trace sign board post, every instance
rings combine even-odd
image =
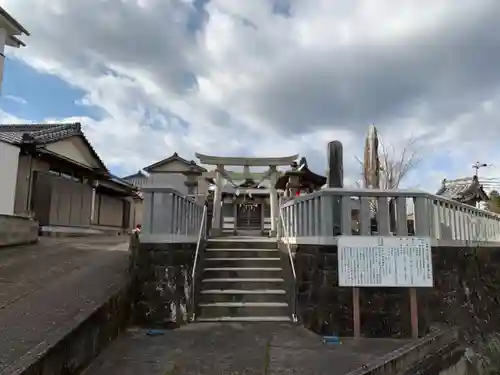
[[[358,236],[339,236],[338,241],[338,286],[353,287],[353,301],[354,335],[358,337],[360,333],[359,312],[359,287],[403,287],[410,288],[410,309],[412,321],[412,333],[414,337],[418,337],[418,316],[416,288],[423,287],[433,287],[432,258],[430,239],[426,237]]]
[[[414,339],[418,339],[419,335],[418,309],[417,294],[417,290],[413,287],[409,289],[410,305],[410,312],[412,331],[412,336]]]

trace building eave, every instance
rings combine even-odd
[[[29,154],[40,155],[40,154],[57,159],[61,160],[68,163],[80,168],[85,169],[94,173],[104,176],[107,174],[107,171],[99,168],[93,168],[87,165],[79,163],[74,160],[68,158],[61,155],[48,150],[43,147],[38,147],[28,152]]]
[[[145,172],[144,172],[141,170],[133,174],[125,176],[120,179],[127,181],[129,179],[131,179],[139,177],[148,177]]]
[[[41,144],[42,148],[50,144],[56,143],[61,141],[65,139],[68,139],[74,137],[81,137],[83,141],[88,148],[93,157],[94,157],[99,165],[99,166],[103,171],[103,173],[109,173],[108,169],[93,147],[90,142],[86,137],[83,132],[80,131],[80,132],[76,134],[72,134],[49,142],[45,142]]]
[[[103,179],[99,181],[99,186],[109,189],[122,194],[134,197],[137,193],[137,188],[134,187],[128,184],[124,184],[123,182],[115,180],[118,178],[115,176],[111,175],[103,175]]]
[[[30,145],[36,148],[37,150],[44,149],[47,145],[59,142],[74,137],[81,137],[81,138],[93,157],[97,162],[99,166],[105,173],[109,173],[106,166],[82,131],[81,123],[77,122],[73,123],[55,123],[33,124],[4,124],[0,125],[0,138],[10,143],[18,145],[25,148]],[[30,139],[25,140],[21,136],[24,134],[30,135]],[[12,136],[12,134],[21,135],[17,137]],[[7,136],[1,137],[5,132]]]
[[[184,164],[195,167],[195,168],[201,172],[207,172],[207,170],[197,164],[192,160],[190,161],[181,157],[175,152],[174,154],[169,157],[166,158],[152,164],[142,169],[145,170],[143,171],[150,172],[155,168],[159,166],[167,164],[174,161],[178,161]]]
[[[26,44],[15,36],[10,36],[7,38],[6,45],[16,48],[26,47]]]
[[[17,143],[11,142],[7,140],[1,139],[0,138],[0,143],[8,144],[14,147],[16,147],[20,148],[20,145]]]
[[[25,34],[26,36],[30,36],[30,33],[12,16],[2,7],[0,5],[0,18],[2,18],[10,25],[13,30],[17,31],[18,34]]]

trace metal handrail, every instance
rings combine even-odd
[[[195,301],[196,273],[198,262],[199,253],[201,240],[206,236],[206,224],[207,210],[207,206],[205,203],[203,210],[202,219],[200,225],[197,242],[193,265],[191,277],[192,284],[191,297],[192,321],[195,317]]]
[[[294,322],[298,322],[296,301],[297,295],[296,284],[297,286],[297,278],[294,261],[289,241],[288,231],[287,231],[281,209],[279,209],[279,213],[281,226],[286,244],[288,252],[291,267],[293,278],[293,307],[292,318]]]

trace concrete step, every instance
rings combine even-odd
[[[200,303],[227,302],[287,302],[285,290],[273,289],[257,289],[253,290],[231,289],[217,290],[219,289],[213,289],[209,290],[203,290],[200,294]]]
[[[202,281],[202,290],[212,290],[216,289],[221,290],[233,289],[244,290],[283,289],[285,288],[284,279],[282,278],[244,278],[241,277],[237,278],[204,278]]]
[[[221,257],[217,258],[205,258],[205,266],[208,267],[280,267],[280,257],[256,257],[252,258],[248,257],[247,258],[237,257],[229,257],[225,258]]]
[[[205,268],[203,273],[203,277],[208,278],[252,278],[280,278],[282,275],[282,269],[278,267],[216,267],[212,268]]]
[[[198,305],[200,313],[199,316],[203,318],[234,317],[264,317],[289,316],[289,308],[287,303],[283,302],[215,302],[213,303],[201,303]]]
[[[197,318],[196,321],[201,322],[290,322],[293,320],[288,316],[230,316],[220,316],[222,317],[208,318]]]
[[[245,239],[235,237],[209,239],[205,254],[202,284],[198,306],[197,321],[290,321],[290,314],[281,265],[280,254],[275,240],[262,237],[258,238],[249,237]]]
[[[231,238],[218,237],[207,240],[207,249],[216,248],[220,248],[218,249],[227,248],[251,249],[255,248],[266,249],[277,249],[277,241],[268,239],[264,237],[254,240],[242,240]]]
[[[249,232],[260,233],[261,231],[261,224],[259,219],[258,219],[247,225],[246,224],[240,225],[237,224],[236,230],[241,233],[242,232]]]
[[[210,248],[205,250],[206,258],[279,258],[279,251],[276,249],[269,249],[261,248],[257,249],[241,248]]]

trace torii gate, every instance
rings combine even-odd
[[[271,235],[275,236],[277,231],[278,207],[278,200],[277,191],[275,187],[278,175],[277,166],[288,166],[298,159],[298,154],[290,156],[282,157],[227,157],[213,156],[197,153],[194,155],[199,159],[201,164],[216,166],[214,200],[211,235],[219,235],[222,233],[221,222],[221,207],[222,199],[223,177],[231,181],[230,172],[225,170],[225,165],[234,166],[244,166],[244,173],[250,174],[250,167],[263,167],[268,166],[269,170],[260,176],[262,180],[269,178],[270,182],[270,200],[271,222]]]

